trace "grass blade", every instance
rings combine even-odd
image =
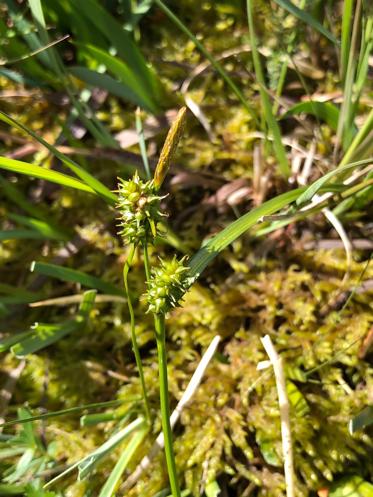
[[[129,35],[123,28],[119,22],[98,2],[94,0],[86,0],[78,5],[72,2],[73,15],[74,13],[80,18],[86,18],[88,30],[93,31],[97,30],[109,41],[109,45],[116,48],[118,54],[127,65],[131,71],[133,75],[135,75],[142,87],[147,89],[147,95],[151,96],[152,108],[158,108],[158,103],[161,99],[161,85],[159,79],[147,64],[145,59],[138,48]],[[74,23],[74,15],[70,18]],[[110,47],[102,47],[105,51]]]
[[[17,186],[4,178],[4,177],[0,175],[0,183],[2,191],[7,197],[10,200],[24,211],[33,217],[49,222],[50,220],[44,210],[38,206],[30,202]]]
[[[123,291],[119,288],[97,277],[89,275],[81,271],[76,270],[52,264],[34,261],[31,266],[31,271],[34,271],[38,273],[65,281],[78,283],[86,287],[93,288],[109,295],[118,295],[123,296]]]
[[[0,157],[0,168],[19,174],[27,175],[28,176],[41,179],[62,185],[63,186],[71,187],[79,190],[95,194],[96,192],[89,186],[79,180],[65,174],[50,170],[43,167],[17,160],[4,157]]]
[[[129,443],[119,458],[116,464],[109,477],[102,488],[100,492],[99,497],[112,497],[117,489],[121,476],[125,470],[132,458],[138,448],[139,447],[148,431],[146,427],[144,427],[134,434]]]
[[[134,71],[118,58],[111,55],[106,51],[92,45],[85,45],[79,44],[78,46],[82,49],[84,54],[87,55],[94,60],[96,64],[103,64],[109,72],[120,80],[123,86],[135,96],[135,103],[153,113],[159,112],[159,108],[155,105],[149,95],[147,87],[142,84]]]
[[[90,468],[90,464],[95,465],[104,457],[110,453],[114,448],[134,432],[142,427],[145,422],[143,418],[139,417],[129,425],[124,428],[108,439],[107,441],[94,451],[75,463],[66,470],[48,482],[44,487],[45,488],[49,487],[72,471],[80,466],[84,472],[84,468]]]
[[[341,78],[343,83],[345,81],[349,55],[350,49],[351,26],[352,24],[352,11],[354,3],[354,0],[344,0],[343,5],[342,23],[341,44],[340,66]]]
[[[303,194],[299,196],[296,202],[298,206],[311,200],[314,195],[329,181],[329,179],[342,173],[348,170],[353,169],[362,165],[366,165],[372,163],[373,159],[365,159],[367,160],[358,161],[353,163],[347,164],[344,166],[334,169],[317,180],[305,190]]]
[[[305,188],[300,188],[287,192],[267,201],[239,218],[209,240],[206,243],[192,258],[189,264],[189,271],[190,283],[193,283],[212,260],[223,250],[230,244],[258,222],[264,216],[273,214],[296,200],[303,192]]]
[[[100,447],[88,456],[78,465],[79,475],[78,479],[81,480],[88,476],[98,463],[102,459],[108,455],[115,448],[121,443],[129,436],[140,428],[143,428],[145,424],[145,420],[140,417],[124,428],[115,434],[110,438]]]
[[[312,27],[336,45],[338,45],[338,41],[334,35],[328,30],[316,19],[306,11],[298,8],[298,7],[288,0],[274,0],[278,5],[299,19],[307,25]]]
[[[17,419],[6,422],[0,423],[0,426],[4,427],[26,423],[41,420],[62,416],[78,413],[85,410],[92,410],[110,407],[115,407],[120,405],[126,402],[130,402],[138,400],[141,400],[141,397],[134,397],[128,398],[128,397],[124,400],[114,400],[98,403],[94,403],[78,406],[57,411],[49,412],[21,419]]]
[[[116,200],[116,196],[102,183],[76,163],[71,159],[60,152],[55,147],[44,140],[43,138],[39,136],[26,126],[0,111],[0,120],[24,132],[41,144],[60,160],[66,166],[76,174],[85,184],[89,189],[88,191],[92,190],[105,199],[109,204],[115,204]],[[39,165],[34,167],[40,167]],[[45,168],[39,168],[43,170]]]
[[[339,115],[340,113],[338,107],[328,102],[308,101],[306,102],[301,102],[296,104],[286,111],[286,113],[281,116],[281,119],[287,118],[287,117],[303,113],[312,115],[325,122],[329,125],[329,127],[335,131],[337,131],[338,127]]]
[[[69,70],[72,75],[91,86],[105,89],[111,94],[116,96],[126,101],[129,101],[146,109],[151,110],[137,94],[132,91],[130,87],[106,74],[102,74],[82,66],[77,66],[69,68]]]
[[[11,213],[7,215],[9,219],[29,228],[42,235],[46,238],[54,239],[56,240],[67,241],[71,239],[71,233],[67,233],[54,226],[50,223],[33,218],[15,214]]]
[[[254,24],[252,8],[252,0],[247,0],[247,12],[250,35],[250,41],[255,72],[258,83],[262,106],[268,130],[273,135],[273,146],[280,170],[285,177],[290,177],[290,169],[284,146],[282,142],[280,129],[272,111],[272,106],[267,92],[259,54],[257,47],[257,41],[254,28]]]
[[[0,231],[0,241],[5,242],[3,241],[18,240],[47,240],[51,238],[46,235],[34,230],[20,229],[13,229],[11,230],[6,230]]]
[[[373,126],[373,109],[372,109],[363,125],[355,136],[355,137],[345,154],[338,167],[342,167],[349,163],[353,159],[358,158],[355,153],[358,151],[358,147],[362,144],[367,137],[372,134]],[[370,144],[370,147],[372,147],[373,140]]]

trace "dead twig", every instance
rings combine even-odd
[[[295,485],[294,470],[293,453],[290,424],[290,413],[289,402],[286,389],[286,384],[284,371],[281,357],[278,354],[269,335],[265,335],[261,340],[272,365],[274,371],[278,396],[280,410],[281,424],[282,445],[284,461],[284,469],[286,489],[286,493],[287,497],[295,497]]]

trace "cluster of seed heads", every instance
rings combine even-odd
[[[184,266],[185,257],[179,260],[174,256],[173,260],[167,261],[161,260],[158,268],[153,269],[151,279],[147,282],[148,288],[146,296],[148,307],[148,312],[159,314],[163,314],[167,312],[173,307],[178,306],[181,299],[187,289],[188,285],[187,277],[188,267]]]
[[[127,181],[119,178],[118,191],[118,199],[117,208],[120,214],[119,233],[127,243],[137,243],[154,238],[157,234],[157,225],[163,215],[160,210],[160,202],[163,197],[157,195],[157,190],[154,184],[153,180],[145,182],[141,180],[136,172],[132,179]]]

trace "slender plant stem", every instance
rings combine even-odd
[[[146,279],[148,281],[150,281],[151,276],[150,265],[148,250],[148,246],[147,241],[146,239],[145,242],[143,244],[143,252],[144,264]]]
[[[141,118],[141,115],[140,108],[137,108],[136,111],[135,115],[136,123],[136,129],[139,139],[139,144],[142,158],[147,179],[150,180],[151,178],[151,173],[148,159],[146,150],[146,146],[143,126]]]
[[[149,403],[145,381],[141,358],[139,349],[137,341],[135,325],[135,318],[134,311],[128,285],[128,273],[131,266],[136,247],[135,247],[134,243],[131,247],[130,252],[124,266],[123,271],[123,280],[127,299],[127,303],[129,311],[130,317],[131,339],[137,367],[139,374],[142,390],[144,401],[146,418],[149,423],[150,421],[150,410]]]
[[[164,437],[166,460],[172,495],[174,497],[181,497],[180,489],[177,474],[176,465],[172,442],[172,433],[170,421],[170,413],[168,387],[167,362],[165,336],[165,318],[164,314],[155,314],[154,317],[158,356],[161,410],[162,426]]]

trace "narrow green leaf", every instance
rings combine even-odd
[[[41,43],[39,48],[43,48],[41,47],[46,46],[51,43],[50,42],[47,31],[43,12],[40,0],[28,0],[28,3],[37,28],[40,36]],[[48,59],[49,66],[58,74],[59,70],[58,66],[58,62],[55,55],[54,48],[50,47],[45,54]]]
[[[143,427],[145,423],[144,419],[140,417],[108,439],[105,443],[88,456],[85,457],[84,461],[81,461],[78,467],[79,473],[78,479],[81,480],[88,476],[91,472],[101,460],[109,454],[121,443],[133,433]]]
[[[223,250],[230,244],[258,222],[264,216],[273,214],[296,200],[304,190],[302,187],[288,192],[287,192],[267,201],[239,218],[205,243],[197,253],[192,258],[189,264],[189,275],[191,284],[196,280],[211,261]]]
[[[62,185],[63,186],[71,187],[79,190],[95,194],[95,192],[91,187],[72,177],[62,173],[47,169],[43,167],[4,157],[0,157],[0,168],[16,173],[26,175],[32,177],[41,179]],[[1,111],[0,113],[0,120],[1,118]]]
[[[359,161],[339,167],[334,169],[317,180],[313,183],[302,193],[297,200],[297,205],[303,204],[311,200],[314,195],[333,177],[338,175],[348,170],[353,169],[360,166],[372,163],[373,159],[367,159],[365,160]]]
[[[0,352],[3,352],[9,350],[12,346],[17,344],[21,342],[28,337],[33,334],[33,330],[29,330],[29,331],[14,334],[0,340]]]
[[[111,94],[140,106],[148,110],[152,110],[145,101],[134,92],[133,92],[131,88],[122,81],[120,82],[114,79],[109,75],[100,73],[81,66],[70,67],[69,70],[71,74],[89,85],[107,90]]]
[[[0,241],[21,240],[46,240],[50,238],[50,237],[37,231],[24,229],[15,229],[11,230],[6,230],[0,231]]]
[[[100,460],[109,454],[116,447],[134,432],[142,428],[145,423],[144,418],[140,417],[115,434],[94,451],[75,463],[66,470],[48,482],[43,488],[46,488],[52,485],[78,467],[80,468],[80,474],[86,475]]]
[[[157,106],[154,105],[151,98],[149,98],[149,94],[147,89],[134,71],[118,58],[113,56],[106,51],[92,45],[79,45],[80,48],[83,48],[83,52],[89,55],[97,63],[105,65],[106,69],[120,80],[125,86],[136,98],[135,103],[138,103],[142,107],[154,113],[158,111]]]
[[[80,284],[83,286],[96,289],[104,293],[111,295],[119,295],[123,296],[123,290],[97,277],[89,275],[81,271],[76,270],[48,263],[38,262],[34,261],[31,266],[31,270],[41,274],[69,282],[75,282]]]
[[[51,222],[45,211],[37,205],[35,205],[29,201],[27,197],[23,193],[15,184],[9,181],[0,174],[0,183],[2,192],[15,204],[20,207],[23,211],[36,218],[41,219],[47,222]]]
[[[115,204],[116,200],[116,195],[109,190],[106,186],[85,170],[71,159],[59,151],[52,145],[47,142],[22,123],[17,121],[1,111],[0,112],[0,120],[26,133],[32,137],[46,148],[60,160],[66,166],[71,170],[85,183],[86,191],[95,192],[105,199],[109,204]],[[19,161],[15,161],[11,159],[6,159],[6,160],[18,163],[24,165],[25,163]],[[38,168],[43,171],[45,171],[45,169],[38,166],[33,166],[34,168]],[[55,173],[67,177],[66,175],[54,172]],[[3,164],[5,158],[1,158]],[[28,174],[26,171],[21,174]],[[75,180],[78,184],[82,184],[76,180]],[[50,174],[53,171],[49,171]]]
[[[58,240],[67,241],[71,238],[71,233],[67,233],[54,226],[50,223],[37,219],[16,214],[11,213],[8,214],[8,218],[20,224],[30,228],[39,233],[47,238]]]
[[[299,19],[307,25],[312,27],[336,45],[338,45],[338,41],[334,35],[328,30],[316,19],[306,11],[298,8],[298,7],[288,0],[274,0],[278,5]]]
[[[8,484],[0,484],[0,495],[8,496],[11,495],[24,495],[25,489],[26,488],[24,485]]]
[[[32,330],[32,333],[28,334],[22,341],[11,347],[12,353],[17,357],[21,358],[34,353],[54,343],[69,334],[79,329],[82,323],[76,320],[71,320],[60,324],[50,324],[36,323]]]
[[[272,134],[273,140],[273,147],[278,163],[279,168],[282,174],[286,177],[290,176],[290,167],[285,148],[282,142],[281,132],[278,124],[273,114],[271,102],[268,95],[262,68],[259,53],[257,47],[257,40],[254,27],[254,22],[252,8],[252,0],[247,0],[247,12],[250,35],[250,41],[254,66],[256,77],[259,85],[259,89],[263,111],[268,131]]]
[[[373,109],[371,109],[369,114],[367,118],[364,123],[355,136],[351,144],[345,154],[338,167],[344,166],[353,160],[360,158],[356,156],[359,149],[358,148],[368,137],[372,136],[373,124]],[[373,139],[370,143],[370,150],[372,149]]]
[[[142,442],[148,431],[147,427],[142,427],[138,432],[134,434],[129,443],[119,458],[116,464],[109,477],[106,481],[100,492],[99,497],[111,497],[114,495],[120,481],[121,476],[127,467],[132,458],[136,452],[136,451]]]
[[[78,4],[78,8],[74,5],[73,9],[78,15],[83,17],[89,21],[88,27],[92,30],[98,30],[109,41],[111,46],[116,48],[118,54],[131,70],[133,74],[136,74],[140,81],[142,86],[147,88],[147,93],[152,97],[153,107],[157,108],[161,93],[160,89],[161,87],[159,79],[147,64],[145,59],[138,48],[129,35],[117,20],[98,2],[94,0],[86,0]]]
[[[286,111],[287,112],[280,117],[283,119],[293,115],[298,115],[302,113],[313,115],[319,119],[324,121],[336,132],[338,127],[339,114],[339,110],[337,106],[328,102],[307,101],[296,104]]]
[[[130,402],[142,399],[138,396],[132,396],[122,400],[114,400],[98,403],[93,403],[61,410],[57,411],[50,412],[21,419],[17,419],[6,422],[0,423],[0,426],[4,427],[29,422],[46,419],[78,413],[85,410],[91,410],[118,406],[126,402]]]
[[[346,81],[345,80],[348,63],[348,59],[350,51],[351,28],[353,15],[352,12],[353,10],[354,0],[344,0],[343,5],[342,23],[341,42],[341,47],[340,66],[341,70],[342,82]]]
[[[117,420],[119,415],[115,412],[104,412],[106,413],[91,414],[85,415],[80,418],[80,426],[93,426],[103,422],[107,422]]]
[[[360,413],[350,420],[349,425],[349,432],[352,434],[372,424],[373,424],[373,405],[370,405],[363,409]]]

